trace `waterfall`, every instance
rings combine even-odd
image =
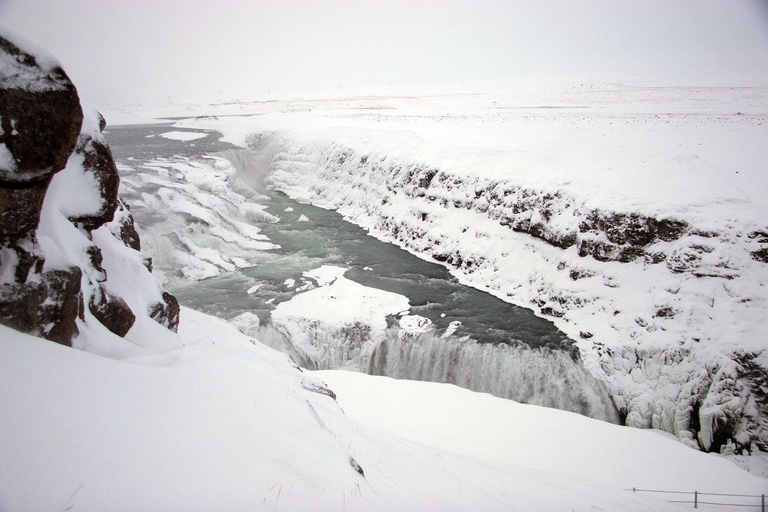
[[[335,369],[342,368],[401,379],[447,383],[524,403],[566,410],[613,423],[620,423],[619,415],[605,385],[589,373],[571,351],[521,345],[480,343],[467,336],[452,335],[449,330],[441,334],[435,329],[420,333],[401,328],[391,318],[387,329],[376,330],[358,323],[342,326],[315,320],[296,319],[273,321],[263,327],[263,340],[285,352],[291,353],[299,365],[312,369]],[[274,342],[274,337],[279,338],[279,344]]]
[[[386,337],[377,344],[365,370],[371,374],[403,379],[449,383],[475,391],[487,393],[524,403],[566,410],[614,423],[620,423],[617,411],[604,385],[593,377],[582,365],[565,351],[503,344],[479,343],[467,337],[441,337],[432,332],[415,335],[388,331]]]

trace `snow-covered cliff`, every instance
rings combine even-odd
[[[178,323],[178,304],[173,296],[165,292],[143,264],[143,259],[137,251],[139,242],[128,207],[118,198],[119,175],[103,135],[106,122],[94,109],[81,107],[76,89],[55,59],[43,51],[4,33],[0,38],[0,151],[3,155],[0,172],[0,323],[67,345],[74,343],[81,329],[88,326],[124,336],[146,317],[174,331]]]

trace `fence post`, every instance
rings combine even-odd
[[[765,494],[762,494],[761,497],[761,512],[766,512],[766,502],[765,498],[766,498]]]
[[[696,491],[694,491],[694,508],[697,509],[698,507],[698,492]]]

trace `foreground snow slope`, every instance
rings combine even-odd
[[[2,327],[2,372],[2,436],[0,453],[4,474],[0,488],[0,508],[4,510],[53,510],[73,506],[78,510],[242,510],[267,509],[300,510],[311,506],[320,510],[337,510],[346,494],[349,509],[377,509],[377,500],[360,500],[358,490],[368,490],[364,480],[352,467],[346,450],[320,425],[306,399],[302,374],[289,364],[286,357],[247,339],[224,322],[185,309],[181,340],[186,347],[118,361],[62,347]],[[114,343],[115,339],[101,339],[102,343]]]
[[[285,356],[252,341],[221,320],[184,309],[179,335],[183,347],[115,360],[79,351],[0,327],[0,458],[4,476],[0,481],[0,509],[13,511],[66,509],[89,510],[459,510],[595,510],[677,510],[670,504],[620,488],[629,480],[658,484],[662,474],[668,487],[758,493],[766,484],[722,459],[683,449],[673,440],[652,433],[614,427],[570,413],[523,406],[452,387],[379,379],[355,381],[341,374],[322,374],[346,392],[343,404],[352,414],[346,417],[318,381],[291,366]],[[534,468],[530,456],[517,463],[509,450],[510,438],[530,446],[539,442],[539,459]],[[353,406],[354,400],[379,402],[389,414],[372,419]],[[468,417],[478,413],[494,415],[485,419],[487,430],[474,433],[463,430]],[[442,434],[440,443],[413,436],[422,426]],[[512,438],[507,429],[511,410],[519,422]],[[454,416],[433,415],[450,400]],[[638,447],[638,438],[653,447],[653,453]],[[365,476],[354,470],[351,456],[362,466]],[[93,343],[115,343],[115,338],[93,339]],[[602,470],[594,463],[598,446]],[[548,434],[528,437],[536,429]],[[625,477],[606,477],[616,471]]]
[[[752,476],[745,478],[742,470],[725,458],[688,449],[667,433],[618,426],[559,410],[523,404],[445,384],[408,381],[339,370],[323,370],[310,373],[326,382],[337,394],[338,404],[351,419],[426,446],[493,464],[502,464],[530,470],[558,473],[626,489],[633,488],[761,494],[768,488],[766,479]],[[365,459],[352,444],[351,451],[362,464]]]
[[[768,448],[766,398],[760,384],[768,374],[768,357],[765,353],[768,262],[768,178],[763,168],[768,156],[768,89],[763,86],[683,86],[679,84],[579,83],[572,85],[513,84],[449,95],[366,96],[269,104],[240,103],[241,113],[266,113],[271,115],[221,119],[210,117],[181,122],[183,126],[222,129],[228,140],[251,147],[273,186],[300,200],[340,211],[348,219],[421,256],[445,263],[465,282],[549,317],[580,345],[585,365],[608,385],[629,426],[663,428],[691,446],[725,452]]]

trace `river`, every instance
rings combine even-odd
[[[249,311],[259,316],[262,337],[270,337],[270,314],[278,304],[291,299],[297,292],[292,283],[301,281],[302,273],[328,264],[349,268],[344,277],[366,286],[408,296],[412,313],[431,319],[437,330],[420,336],[400,334],[394,326],[358,370],[395,377],[448,382],[524,402],[565,409],[611,421],[618,421],[618,415],[604,387],[582,367],[575,344],[547,320],[535,316],[532,311],[505,302],[482,291],[462,285],[442,265],[419,258],[393,245],[373,238],[365,230],[344,220],[339,213],[296,202],[280,192],[261,189],[258,202],[280,222],[253,222],[278,248],[248,255],[252,265],[202,280],[181,279],[172,269],[165,269],[168,289],[178,297],[182,305],[228,319]],[[106,136],[126,184],[120,192],[130,205],[143,239],[162,236],[152,230],[164,220],[144,206],[159,189],[158,182],[145,176],[168,162],[214,154],[229,159],[249,184],[259,183],[261,175],[246,150],[221,141],[220,134],[211,131],[204,137],[186,141],[166,138],[159,135],[180,130],[166,124],[109,127]],[[450,325],[458,328],[451,336],[441,336]],[[160,241],[156,240],[148,246],[160,247]],[[299,361],[309,367],[311,362]]]

